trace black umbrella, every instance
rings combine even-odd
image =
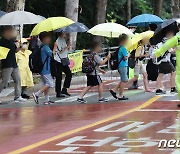
[[[2,11],[0,11],[0,17],[6,14],[6,12]]]
[[[175,35],[179,30],[177,24],[177,22],[175,20],[171,19],[168,20],[165,20],[162,24],[158,25],[157,29],[155,31],[154,35],[151,39],[151,43],[153,44],[157,44],[160,43],[165,36],[166,32],[171,31],[173,31]]]

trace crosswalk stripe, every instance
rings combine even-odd
[[[79,95],[75,95],[77,96],[74,96],[62,99],[55,101],[56,103],[65,102],[71,102],[76,101]],[[98,94],[96,93],[89,93],[85,95],[84,98],[87,98]]]

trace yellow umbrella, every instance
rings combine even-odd
[[[132,36],[131,40],[130,38],[126,47],[127,51],[131,52],[133,50],[137,48],[138,43],[137,39],[138,41],[141,37],[140,34],[136,33],[134,36],[133,38]]]
[[[139,41],[140,41],[146,38],[149,39],[154,35],[154,32],[152,31],[145,31],[147,32],[143,32],[139,34],[135,34],[135,36],[131,39],[129,41],[127,46],[126,47],[128,51],[131,51],[137,48]]]
[[[120,35],[124,33],[128,35],[133,36],[134,34],[126,27],[122,25],[115,23],[101,23],[103,24],[99,24],[95,26],[88,31],[88,33],[90,33],[94,35],[108,37],[114,38],[118,38],[119,36]]]
[[[0,60],[5,59],[6,59],[6,58],[8,54],[10,49],[8,48],[7,48],[0,46]]]
[[[31,36],[35,36],[40,34],[42,32],[47,32],[55,30],[61,28],[68,26],[74,23],[74,21],[72,21],[72,20],[65,17],[52,17],[50,18],[46,18],[48,19],[44,20],[35,26],[31,33]]]

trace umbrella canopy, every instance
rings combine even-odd
[[[0,18],[0,25],[17,25],[30,24],[34,24],[38,23],[42,21],[42,19],[36,15],[32,13],[24,11],[13,11],[15,12],[11,12],[4,15]]]
[[[46,19],[44,16],[38,15],[37,16],[42,19],[42,21]]]
[[[139,41],[140,41],[146,38],[149,39],[152,37],[153,37],[154,33],[153,31],[145,31],[147,32],[143,32],[139,34],[135,34],[135,36],[131,39],[129,41],[127,46],[126,47],[128,51],[131,51],[137,48]]]
[[[90,29],[83,24],[84,23],[77,22],[73,24],[72,24],[69,26],[55,30],[55,32],[62,32],[62,31],[67,33],[76,32],[85,32],[89,30]]]
[[[10,49],[0,46],[0,60],[5,59],[6,59],[6,58],[8,54]]]
[[[65,27],[70,25],[74,23],[75,22],[65,17],[52,17],[50,18],[46,18],[48,19],[44,20],[35,26],[31,33],[31,36],[35,36],[40,34],[42,32],[47,32],[57,30],[57,29]]]
[[[88,33],[90,33],[94,35],[107,37],[118,38],[119,36],[120,35],[124,33],[125,34],[132,36],[134,35],[128,28],[119,24],[115,23],[101,23],[103,24],[99,24],[95,26],[88,31]]]
[[[151,24],[159,24],[163,22],[163,20],[159,17],[155,15],[151,14],[141,14],[143,15],[139,15],[131,19],[127,24],[129,26],[149,26]]]
[[[158,27],[155,32],[153,37],[152,40],[153,43],[156,44],[160,43],[165,36],[165,33],[170,30],[173,31],[174,31],[175,34],[179,31],[176,20],[170,19],[165,21],[161,24],[159,25],[158,26]]]
[[[0,11],[0,17],[6,14],[6,12],[2,11]]]

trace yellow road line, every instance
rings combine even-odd
[[[162,97],[160,96],[155,96],[144,103],[133,109],[131,109],[129,110],[115,115],[99,121],[95,122],[91,124],[89,124],[73,130],[65,132],[56,136],[43,140],[33,144],[27,146],[11,152],[8,154],[19,154],[27,151],[38,147],[40,146],[56,140],[73,134],[84,130],[101,124],[111,121],[124,116],[130,113],[137,111],[146,107],[150,105],[160,98]]]

